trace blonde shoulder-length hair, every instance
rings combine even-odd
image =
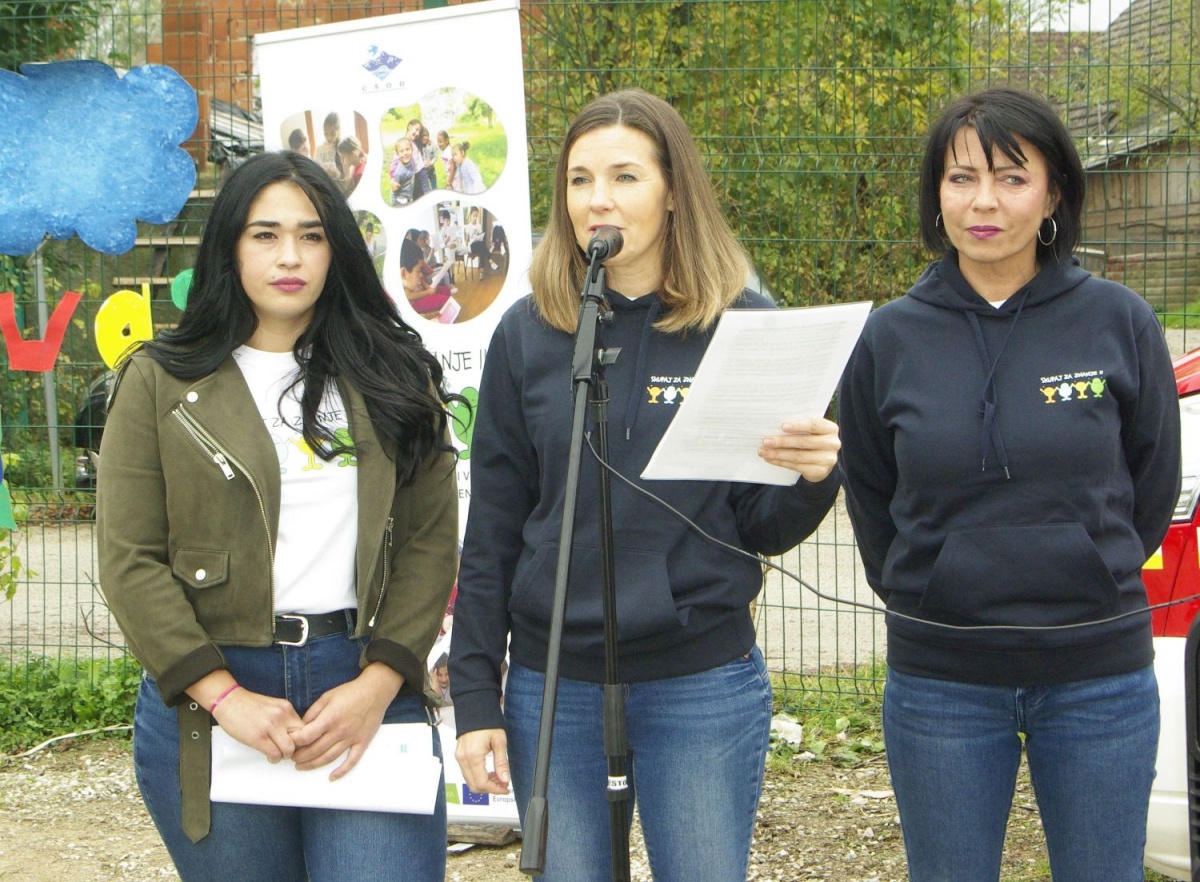
[[[655,145],[657,160],[675,208],[669,213],[663,249],[663,278],[659,294],[665,310],[656,327],[667,332],[708,329],[744,289],[751,263],[722,214],[698,150],[685,122],[670,104],[640,89],[627,89],[600,96],[583,107],[566,133],[557,159],[549,219],[545,233],[533,254],[530,272],[534,300],[543,318],[556,329],[575,331],[580,294],[587,268],[587,257],[577,243],[566,205],[567,170],[570,151],[581,135],[599,129],[620,125],[646,134]]]

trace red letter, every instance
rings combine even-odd
[[[17,326],[13,292],[0,292],[0,326],[8,351],[10,371],[46,372],[52,368],[59,353],[68,324],[81,297],[77,292],[65,292],[49,320],[43,340],[24,340]]]

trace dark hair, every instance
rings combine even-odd
[[[402,268],[407,272],[412,272],[421,262],[424,258],[420,248],[414,240],[406,237],[401,241],[400,260]]]
[[[1072,254],[1081,234],[1081,215],[1085,189],[1085,178],[1080,158],[1065,124],[1051,105],[1039,95],[1010,87],[996,87],[959,98],[948,107],[930,129],[921,168],[919,191],[919,222],[922,241],[934,253],[946,253],[951,246],[939,223],[941,182],[945,172],[946,156],[959,132],[965,128],[974,128],[986,155],[989,170],[993,170],[996,152],[1023,166],[1027,161],[1017,140],[1022,139],[1037,149],[1045,161],[1052,193],[1058,199],[1052,217],[1058,230],[1050,245],[1037,242],[1037,259],[1043,262]]]
[[[454,449],[446,440],[446,403],[464,399],[445,390],[442,368],[413,328],[405,323],[380,281],[355,219],[343,195],[321,166],[301,154],[286,151],[256,155],[233,171],[215,198],[199,246],[186,308],[176,328],[160,332],[142,348],[175,378],[194,379],[210,374],[256,331],[257,317],[240,280],[235,255],[251,206],[263,189],[278,182],[298,185],[317,210],[332,256],[324,287],[316,303],[311,321],[293,346],[299,370],[296,382],[304,384],[301,402],[304,439],[325,460],[345,451],[319,416],[327,382],[340,378],[363,394],[373,425],[386,447],[396,445],[396,474],[401,485],[411,482],[430,455]]]
[[[406,130],[414,125],[420,126],[417,133],[418,145],[422,150],[429,142],[429,135],[428,131],[419,118],[414,118],[409,120]]]
[[[288,140],[289,148],[295,152],[307,139],[306,134],[299,128],[294,128],[290,134]]]

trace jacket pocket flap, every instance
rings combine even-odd
[[[173,562],[172,571],[174,576],[192,588],[201,589],[221,585],[228,580],[229,551],[223,551],[196,549],[180,549],[176,554]]]

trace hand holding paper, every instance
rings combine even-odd
[[[784,434],[766,436],[758,452],[760,457],[767,463],[799,473],[808,482],[817,483],[825,479],[837,464],[837,456],[841,446],[836,423],[823,418],[812,418],[785,422],[782,427]]]
[[[296,747],[291,735],[304,724],[289,701],[242,688],[228,689],[233,680],[226,670],[212,672],[189,689],[189,694],[204,707],[210,707],[218,695],[222,696],[212,713],[220,726],[239,742],[261,753],[266,761],[276,763],[291,757]]]
[[[336,781],[319,771],[300,772],[291,761],[271,765],[260,752],[236,741],[217,726],[212,734],[212,774],[210,797],[213,801],[224,802],[432,814],[441,781],[442,763],[432,752],[433,738],[437,736],[426,723],[386,724],[380,727],[355,768]]]
[[[327,765],[345,754],[346,758],[328,775],[331,781],[341,778],[354,768],[378,730],[388,706],[403,684],[403,678],[391,668],[379,662],[372,662],[365,667],[355,679],[324,692],[303,716],[304,726],[291,734],[297,749],[292,757],[298,770],[307,771]]]
[[[826,476],[837,451],[836,426],[825,420],[814,421],[825,412],[841,374],[872,306],[866,302],[796,309],[728,310],[723,315],[693,380],[689,393],[640,477],[649,480],[726,480],[781,485],[795,484],[798,471],[809,480]],[[821,427],[813,433],[780,431],[780,426],[793,423],[798,427]],[[761,454],[771,448],[779,452],[774,457]]]

